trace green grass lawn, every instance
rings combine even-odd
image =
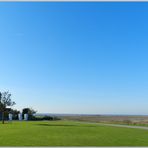
[[[148,146],[148,130],[138,129],[133,129],[117,127],[104,126],[93,124],[81,123],[69,121],[36,121],[32,122],[15,122],[3,124],[0,124],[0,146]]]

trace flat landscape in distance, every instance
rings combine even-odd
[[[0,124],[0,146],[148,146],[148,130],[140,129],[135,129],[119,127],[114,127],[101,125],[94,123],[83,123],[75,121],[64,121],[60,120],[62,121],[27,121],[29,122],[21,121],[13,121],[12,123]]]
[[[103,123],[122,124],[129,125],[148,126],[148,116],[146,115],[68,115],[64,116],[64,115],[59,118],[61,118],[65,120],[80,121],[88,122]]]

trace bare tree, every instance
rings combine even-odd
[[[8,106],[12,106],[15,105],[15,101],[14,103],[11,99],[11,93],[10,95],[9,91],[5,91],[7,92],[0,92],[0,111],[2,114],[2,122],[4,125],[4,120],[5,120],[4,116]]]

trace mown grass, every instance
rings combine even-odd
[[[4,124],[0,124],[0,146],[148,146],[148,130],[139,129],[135,129],[116,127],[105,126],[93,124],[81,123],[69,121],[36,121],[32,122],[28,121],[29,122],[15,122]]]

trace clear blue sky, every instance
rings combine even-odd
[[[53,113],[74,113],[107,114],[148,114],[148,3],[110,3],[106,2],[90,3],[75,3],[55,3],[51,2],[43,3],[38,2],[12,3],[1,3],[0,4],[0,91],[8,90],[13,94],[12,99],[17,103],[13,108],[21,109],[24,107],[32,107],[40,112]]]

